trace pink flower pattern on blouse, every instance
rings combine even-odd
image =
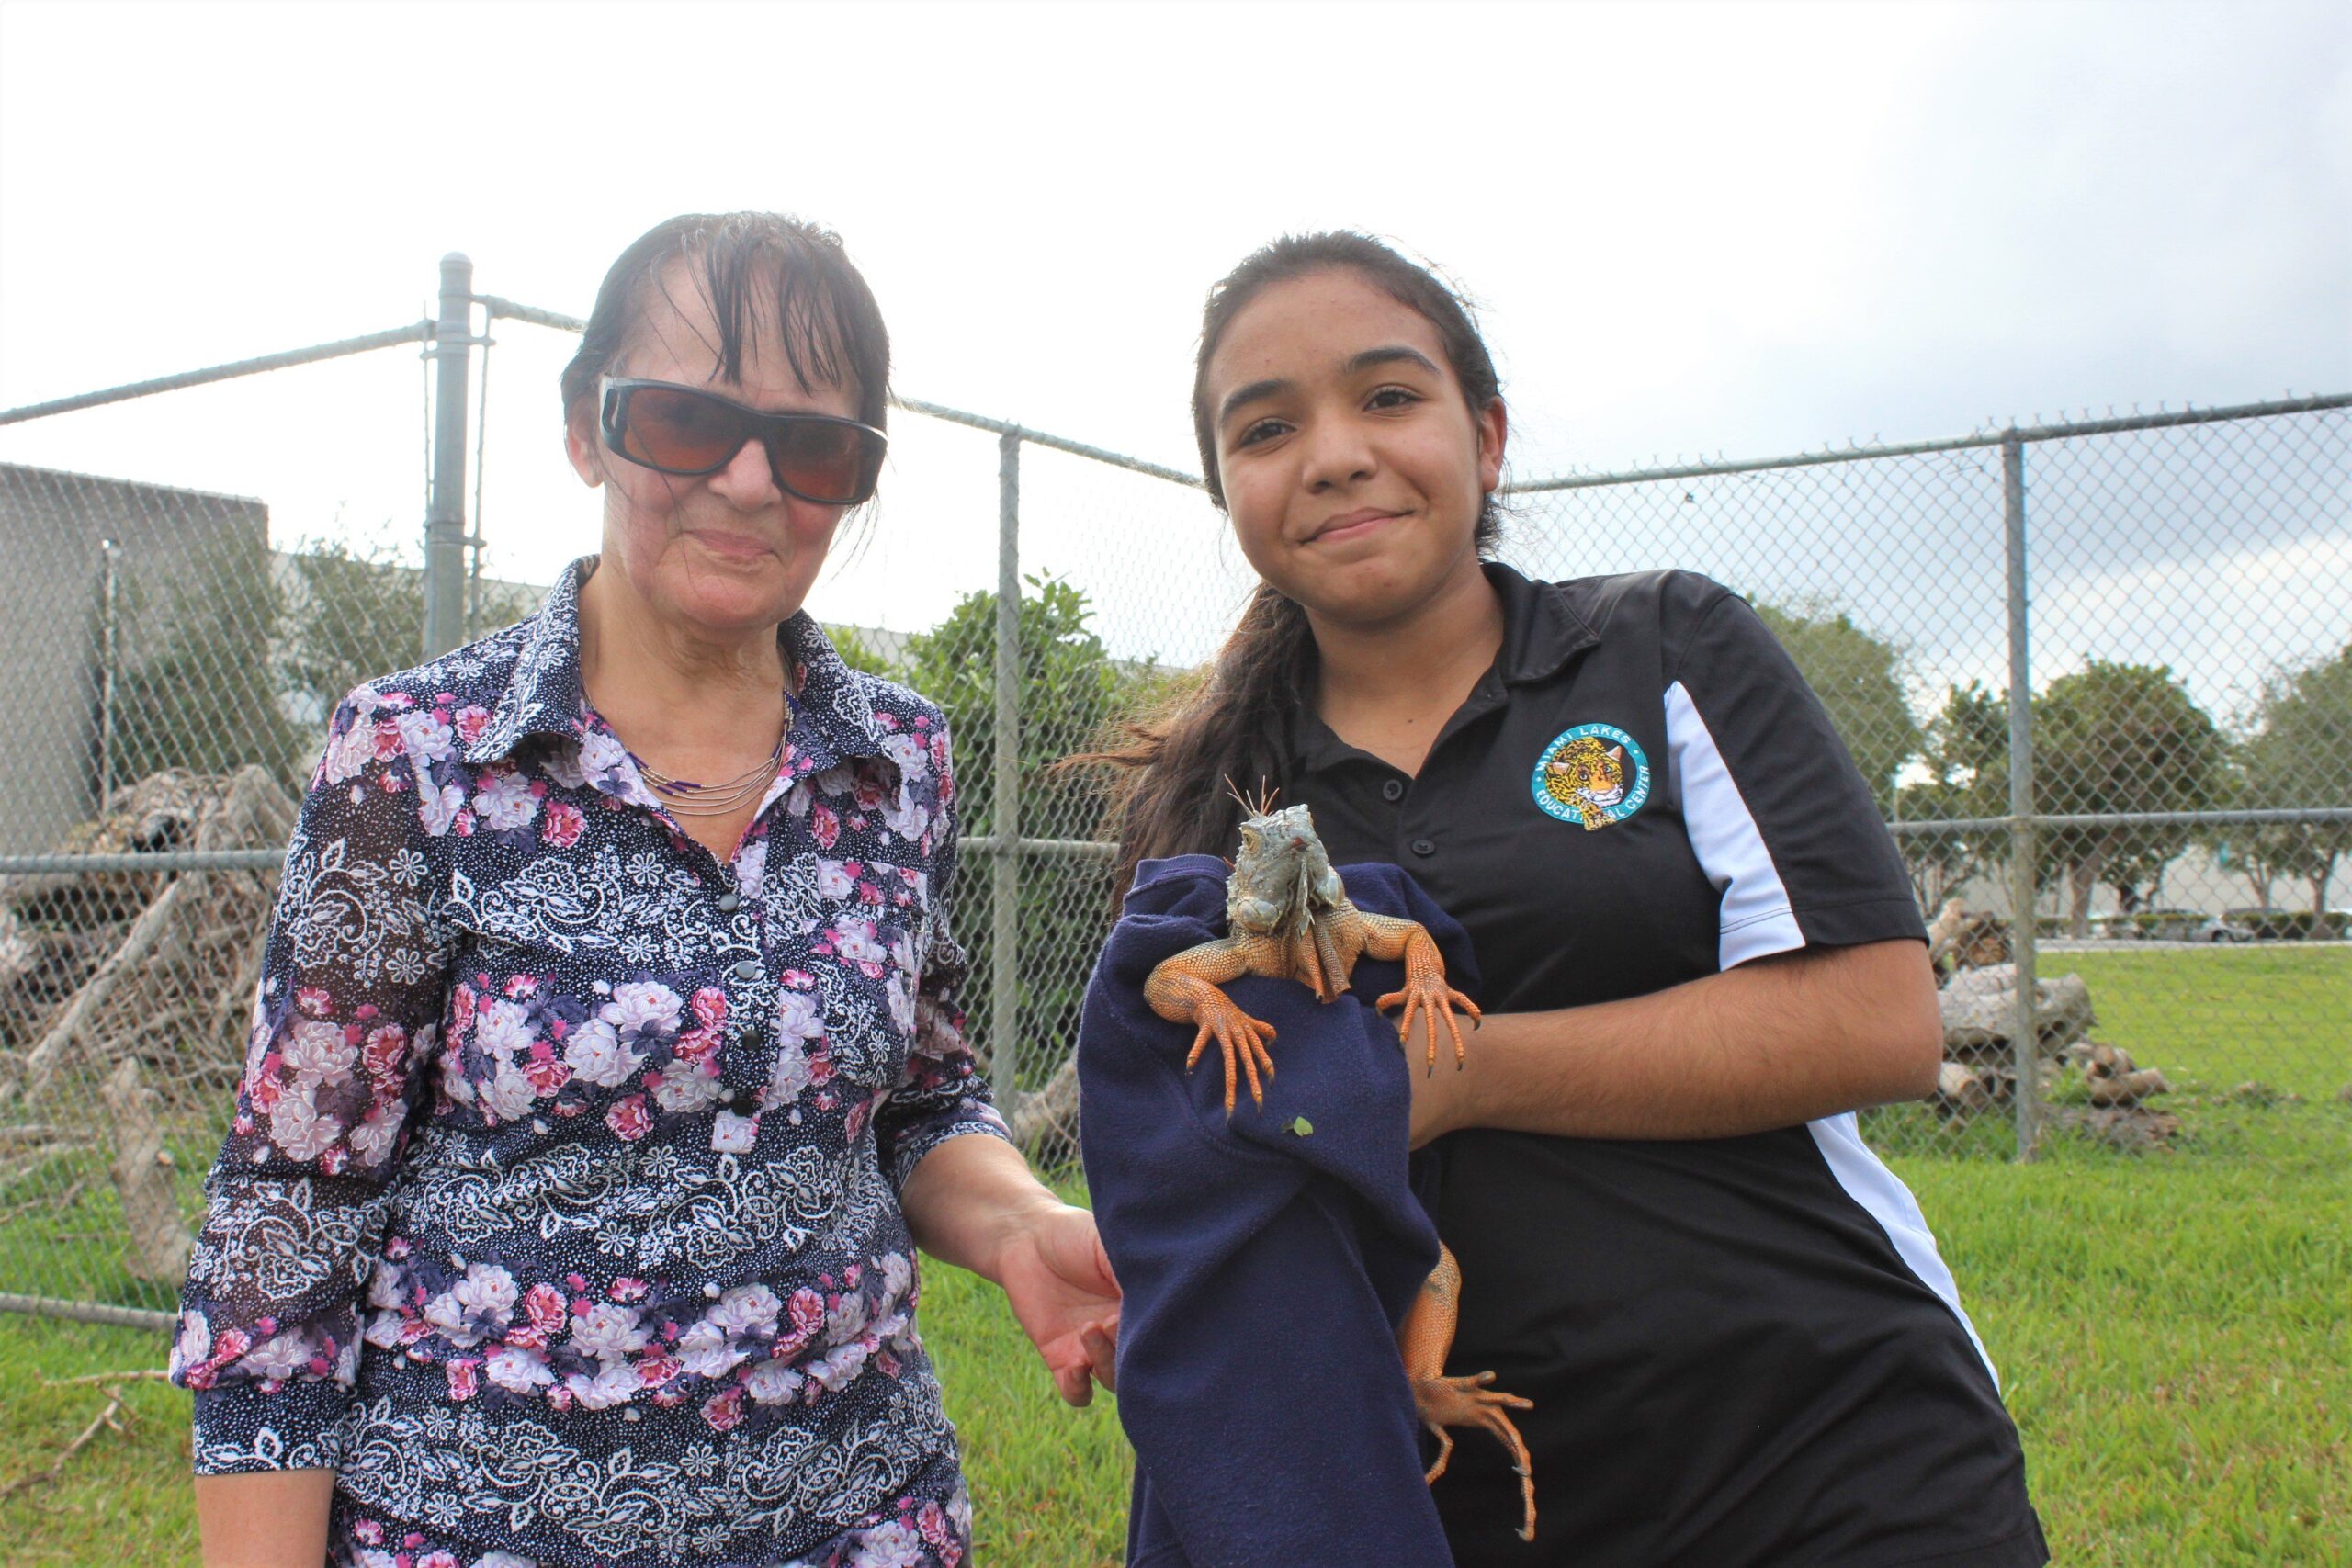
[[[949,739],[939,709],[904,688],[845,667],[805,613],[778,634],[799,683],[779,773],[737,852],[724,862],[687,838],[581,692],[577,592],[594,560],[574,564],[535,617],[415,670],[360,686],[339,707],[304,801],[270,929],[235,1120],[207,1185],[209,1207],[185,1291],[172,1376],[196,1392],[198,1472],[334,1467],[347,1500],[469,1563],[490,1553],[548,1565],[873,1562],[953,1568],[969,1550],[956,1449],[916,1325],[917,1264],[896,1194],[917,1162],[948,1137],[1006,1134],[967,1046],[954,998],[964,963],[946,923],[956,835]]]

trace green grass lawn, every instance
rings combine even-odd
[[[2039,972],[2047,976],[2077,972],[2087,983],[2098,1020],[2094,1034],[2126,1047],[2142,1066],[2157,1066],[2197,1101],[2253,1080],[2315,1102],[2328,1100],[2352,1083],[2352,942],[2324,944],[2223,945],[2208,952],[2054,953],[2039,958]]]
[[[2186,951],[2058,952],[2041,954],[2037,972],[2046,979],[2076,973],[2088,987],[2096,1016],[2092,1038],[2122,1046],[2139,1066],[2160,1068],[2173,1086],[2173,1093],[2148,1103],[2182,1120],[2177,1150],[2267,1164],[2299,1154],[2344,1156],[2352,1131],[2335,1097],[2352,1089],[2352,943],[2196,947]],[[1865,1130],[1877,1146],[1893,1154],[1964,1154],[2007,1158],[2016,1148],[2013,1123],[2007,1109],[1963,1125],[1944,1122],[1925,1105],[1889,1107],[1865,1118]],[[2086,1102],[2078,1077],[2063,1072],[2050,1098],[2058,1106]]]
[[[2332,1097],[2352,1076],[2352,953],[2263,949],[2216,953],[2052,954],[2044,972],[2076,971],[2089,982],[2106,1037],[2172,1077],[2186,1129],[2174,1150],[2135,1156],[2059,1139],[2037,1165],[1910,1153],[1893,1161],[1918,1195],[2001,1371],[2058,1562],[2069,1564],[2352,1564],[2352,1110]],[[1110,1399],[1080,1413],[1062,1408],[994,1292],[959,1270],[928,1269],[922,1318],[961,1433],[978,1510],[979,1562],[1019,1568],[1091,1568],[1119,1561],[1129,1468]],[[153,1382],[133,1387],[124,1432],[102,1431],[53,1483],[0,1500],[0,1561],[11,1564],[194,1563],[185,1395]],[[44,1380],[162,1364],[163,1348],[151,1335],[0,1316],[0,1485],[47,1467],[105,1403],[101,1390]],[[2241,1100],[2228,1091],[2256,1078],[2304,1102]],[[62,1265],[58,1286],[111,1274],[86,1257]],[[1985,1150],[2002,1146],[1996,1125],[1972,1136]]]
[[[2334,1153],[2312,1152],[2300,1137],[2270,1160],[2194,1152],[2131,1157],[2069,1142],[2032,1167],[1917,1157],[1893,1162],[1918,1196],[2003,1377],[2005,1396],[2025,1438],[2032,1488],[2059,1561],[2070,1564],[2343,1564],[2352,1559],[2352,1186],[2340,1134]]]

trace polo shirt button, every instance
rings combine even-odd
[[[737,892],[730,890],[722,894],[717,900],[717,907],[723,913],[732,913],[740,907],[741,899]]]
[[[754,959],[747,959],[735,964],[731,971],[732,977],[740,982],[749,984],[761,979],[763,967],[760,962]]]
[[[1411,841],[1410,848],[1415,854],[1425,857],[1433,854],[1436,847],[1432,841],[1426,838],[1419,838]]]
[[[1385,800],[1394,803],[1402,799],[1406,793],[1407,787],[1403,781],[1392,778],[1385,782],[1382,786],[1382,794]]]

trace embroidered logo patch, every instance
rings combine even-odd
[[[1647,802],[1651,783],[1650,769],[1642,748],[1627,732],[1611,726],[1596,723],[1577,726],[1561,733],[1545,749],[1534,767],[1531,786],[1535,803],[1551,817],[1595,830],[1630,817]]]

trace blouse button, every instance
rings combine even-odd
[[[717,907],[723,913],[732,913],[740,907],[741,899],[737,892],[730,890],[722,894],[717,900]]]
[[[1383,783],[1382,793],[1384,799],[1391,803],[1400,801],[1406,793],[1406,786],[1403,781],[1392,778]]]
[[[1434,853],[1435,846],[1431,840],[1426,838],[1418,838],[1411,842],[1410,849],[1417,855],[1427,857]]]
[[[748,1118],[753,1116],[758,1111],[758,1095],[754,1090],[748,1089],[738,1089],[728,1103],[728,1108],[735,1116]]]
[[[757,981],[762,976],[763,967],[759,961],[752,959],[746,959],[734,965],[731,971],[732,977],[737,981],[747,984]]]

